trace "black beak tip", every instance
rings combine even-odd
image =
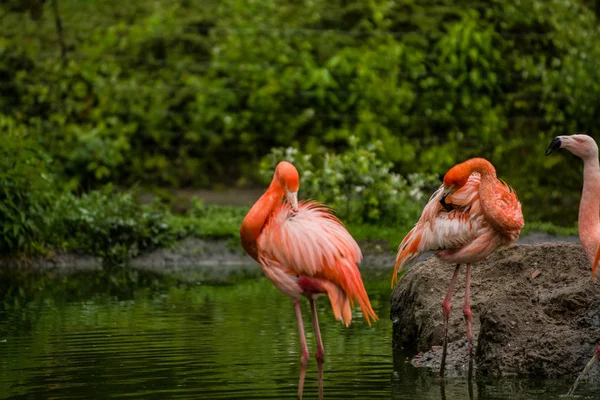
[[[556,150],[558,150],[561,146],[561,142],[559,137],[555,137],[546,151],[545,154],[547,156],[549,155]]]
[[[446,194],[442,196],[442,199],[440,199],[440,203],[443,208],[448,212],[451,212],[453,209],[452,205],[447,203],[446,202],[445,200],[448,195],[449,194]]]

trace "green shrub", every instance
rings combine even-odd
[[[221,239],[225,238],[238,240],[239,236],[239,230],[243,220],[250,207],[238,206],[206,205],[200,200],[194,199],[191,207],[184,216],[176,217],[181,228],[185,233],[186,236],[214,239]]]
[[[349,137],[349,150],[340,154],[323,153],[319,157],[303,154],[292,148],[285,149],[275,148],[261,163],[261,176],[266,180],[271,178],[275,167],[280,160],[287,160],[295,164],[301,175],[300,197],[305,198],[312,198],[333,207],[342,220],[348,223],[361,223],[390,225],[397,224],[404,226],[415,223],[432,189],[440,184],[436,176],[423,174],[410,174],[407,179],[391,171],[392,163],[383,160],[381,156],[384,150],[382,142],[376,141],[362,146],[356,137]]]
[[[322,0],[289,2],[230,0],[194,2],[142,1],[125,3],[114,0],[84,2],[71,0],[62,2],[61,9],[69,52],[66,64],[60,56],[54,25],[47,11],[36,24],[23,17],[28,8],[16,0],[0,6],[4,34],[0,40],[0,112],[23,125],[54,159],[58,175],[71,183],[70,188],[96,188],[110,181],[123,186],[137,183],[177,187],[256,182],[258,163],[274,147],[294,147],[306,154],[338,153],[349,149],[348,139],[354,135],[364,143],[382,141],[381,159],[394,163],[390,170],[407,177],[410,172],[443,174],[451,165],[473,156],[485,156],[497,166],[499,174],[518,191],[528,217],[569,224],[576,219],[576,200],[580,193],[579,170],[564,167],[560,157],[544,158],[545,147],[553,135],[581,131],[597,126],[600,107],[600,48],[598,20],[587,0],[534,0],[475,2],[471,0],[410,0],[402,1]],[[360,219],[373,220],[378,213],[367,208]]]
[[[50,161],[47,155],[42,152],[36,142],[27,135],[25,127],[0,114],[0,134],[2,138],[2,144],[0,148],[0,231],[0,254],[21,252],[33,254],[44,250],[44,244],[50,220],[49,211],[56,196],[52,174],[47,170],[47,165]]]
[[[137,255],[142,251],[170,245],[181,233],[175,224],[168,210],[157,201],[147,205],[140,205],[136,203],[132,192],[121,193],[109,187],[102,190],[98,190],[79,196],[69,193],[62,196],[58,201],[54,210],[53,231],[52,241],[60,248],[85,254],[96,255],[102,257],[104,265],[122,265],[130,258]]]

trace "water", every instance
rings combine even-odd
[[[105,399],[110,398],[177,399],[296,399],[300,369],[299,339],[292,302],[281,294],[264,278],[248,278],[224,284],[182,283],[172,279],[129,270],[119,270],[111,272],[89,272],[66,276],[39,276],[3,277],[0,286],[0,399]],[[323,375],[324,398],[332,399],[554,399],[567,392],[570,380],[507,380],[477,379],[469,389],[465,379],[453,378],[441,388],[434,373],[412,367],[406,360],[411,355],[392,350],[389,314],[389,271],[364,273],[373,306],[381,320],[372,327],[367,326],[359,311],[355,311],[353,324],[347,329],[333,318],[327,299],[319,298],[318,305],[326,356]],[[318,375],[316,361],[311,357],[306,374],[304,399],[318,398]],[[306,332],[312,357],[315,349],[308,305],[305,301],[303,307]],[[600,390],[600,386],[585,381],[578,394],[583,398],[593,398]]]

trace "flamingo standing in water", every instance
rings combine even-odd
[[[587,257],[592,265],[592,279],[594,279],[595,271],[600,260],[600,217],[600,165],[598,157],[598,147],[594,139],[587,135],[581,134],[566,136],[557,136],[552,142],[546,152],[546,156],[563,147],[584,161],[583,186],[578,218],[579,237]],[[572,395],[581,380],[600,356],[600,345],[596,350],[594,355],[577,378],[568,395]]]
[[[368,324],[378,319],[372,308],[357,266],[363,258],[359,246],[342,224],[326,206],[310,201],[298,202],[299,174],[293,164],[282,160],[276,167],[272,181],[266,192],[253,206],[244,219],[240,231],[242,245],[246,252],[260,264],[265,274],[281,292],[293,299],[300,335],[302,350],[301,362],[304,372],[309,356],[303,325],[300,303],[301,296],[307,297],[310,303],[317,347],[316,356],[320,370],[324,359],[324,349],[320,332],[315,301],[318,296],[324,294],[329,297],[335,318],[350,326],[354,301],[359,304]],[[302,393],[303,377],[302,371],[299,387],[299,398]],[[284,197],[288,200],[282,203]]]
[[[509,186],[497,179],[495,169],[490,162],[482,158],[473,158],[451,168],[444,177],[443,183],[430,199],[417,223],[400,244],[392,280],[392,285],[396,283],[398,271],[421,254],[428,251],[435,251],[435,255],[442,261],[456,264],[449,288],[442,304],[444,323],[444,334],[443,349],[440,372],[440,377],[444,376],[447,347],[448,322],[453,291],[462,264],[466,264],[466,289],[463,310],[467,328],[469,365],[469,379],[472,375],[472,364],[471,360],[472,344],[470,293],[471,264],[484,259],[501,246],[508,245],[517,239],[524,224],[521,206],[515,193]]]

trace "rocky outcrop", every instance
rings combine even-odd
[[[544,243],[531,245],[513,245],[496,252],[485,261],[472,266],[471,306],[473,311],[473,328],[476,349],[474,358],[477,373],[485,375],[533,375],[543,377],[551,377],[576,374],[582,369],[600,342],[600,282],[591,280],[591,267],[584,254],[581,245],[572,243]],[[412,362],[425,367],[438,368],[441,355],[443,324],[441,302],[447,290],[454,267],[432,257],[411,267],[392,293],[391,318],[393,322],[393,345],[421,352]],[[466,332],[462,312],[464,297],[464,278],[459,278],[453,299],[449,328],[448,373],[466,371]],[[600,375],[600,368],[595,368],[594,374]]]

